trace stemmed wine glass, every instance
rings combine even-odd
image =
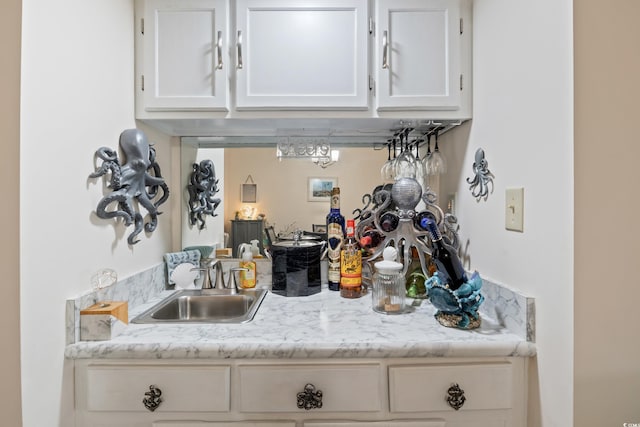
[[[388,159],[383,165],[381,169],[381,177],[384,183],[385,182],[393,181],[394,177],[395,151],[395,140],[389,140],[387,145],[388,149]],[[394,158],[392,159],[391,157],[392,143],[393,145]]]
[[[435,146],[434,151],[431,156],[430,165],[430,174],[435,175],[445,174],[447,170],[447,165],[444,156],[440,153],[438,145],[438,140],[439,130],[440,129],[436,128],[435,133]]]
[[[424,172],[424,177],[426,181],[428,175],[431,175],[431,158],[432,154],[431,149],[431,139],[432,133],[428,133],[425,135],[427,139],[427,152],[422,161]]]
[[[423,183],[427,175],[426,169],[423,162],[420,158],[419,151],[419,147],[420,143],[424,142],[424,140],[420,138],[416,138],[414,142],[416,149],[415,162],[416,170],[416,174],[415,178],[424,187]]]
[[[404,178],[416,178],[416,158],[408,147],[408,135],[411,129],[406,129],[400,133],[401,154],[395,159],[395,179]],[[402,146],[404,141],[404,147]]]

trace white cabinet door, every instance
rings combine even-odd
[[[237,0],[236,55],[236,109],[368,109],[368,73],[367,69],[368,23],[367,0]]]
[[[143,51],[143,91],[144,107],[145,111],[198,110],[226,110],[228,86],[227,79],[227,70],[229,65],[226,60],[225,50],[228,46],[226,23],[227,11],[226,0],[144,0]]]
[[[392,109],[454,110],[460,107],[461,75],[460,57],[461,41],[460,0],[377,0],[376,5],[376,59],[375,66],[378,84],[377,95],[379,110]]]

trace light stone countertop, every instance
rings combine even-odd
[[[299,358],[389,358],[418,357],[501,357],[507,356],[530,357],[536,354],[535,344],[502,326],[497,321],[482,313],[482,324],[480,328],[468,331],[443,327],[434,319],[434,307],[426,300],[412,312],[399,315],[385,315],[374,312],[371,307],[371,294],[358,299],[342,299],[338,293],[325,289],[320,293],[306,297],[284,297],[268,292],[253,321],[243,324],[129,324],[122,334],[109,341],[77,342],[66,346],[65,357],[73,359],[214,359],[237,358],[255,359],[264,358],[294,359]],[[164,291],[157,297],[129,311],[131,319],[174,291]]]

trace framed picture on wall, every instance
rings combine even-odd
[[[334,186],[338,186],[338,179],[335,177],[309,177],[308,180],[308,196],[307,200],[313,202],[326,202],[330,201],[331,196],[331,192]]]

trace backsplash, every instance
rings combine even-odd
[[[517,291],[513,290],[506,286],[502,285],[483,279],[482,293],[485,299],[480,308],[480,313],[494,319],[500,324],[527,341],[531,342],[535,342],[535,302],[534,298],[523,295]]]
[[[119,281],[111,286],[96,290],[92,290],[76,298],[67,300],[66,313],[66,341],[67,345],[78,342],[80,337],[80,310],[90,306],[99,301],[128,301],[129,312],[136,307],[143,304],[163,291],[174,288],[167,284],[167,270],[164,262],[146,270]],[[535,342],[535,307],[534,298],[528,297],[506,286],[483,279],[482,295],[486,298],[480,308],[481,315],[490,317],[510,331],[529,342]],[[271,283],[271,261],[264,259],[257,259],[258,287],[268,287]],[[228,279],[229,269],[238,265],[238,260],[229,260],[222,261],[224,278]]]
[[[76,298],[67,300],[66,307],[66,345],[72,344],[80,340],[80,311],[94,304],[99,301],[128,301],[129,309],[141,304],[165,290],[167,281],[165,264],[161,263],[153,267],[117,282],[110,286],[95,290],[92,290]]]

